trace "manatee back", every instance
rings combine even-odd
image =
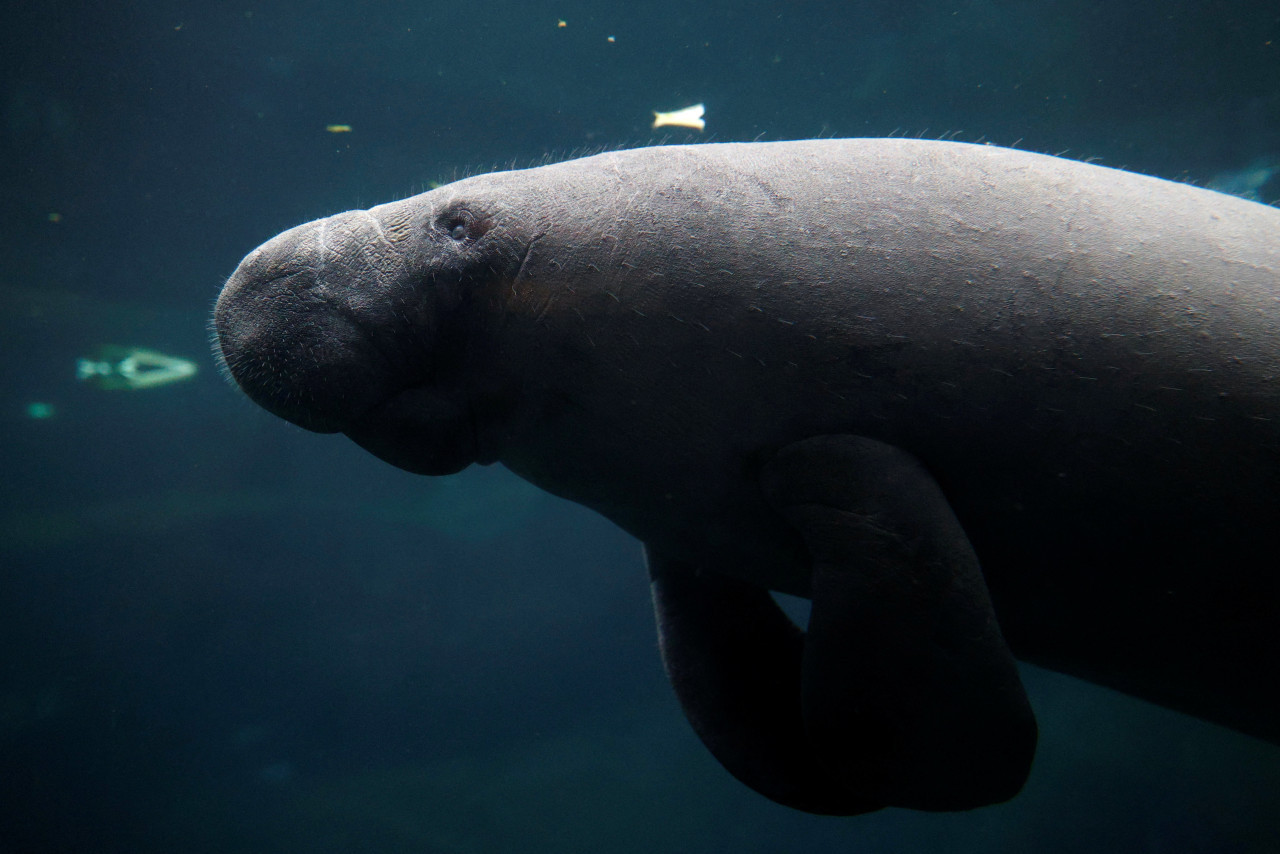
[[[1280,674],[1275,554],[1280,550],[1280,211],[1198,188],[1077,162],[994,147],[909,140],[832,140],[640,149],[480,179],[479,187],[503,197],[538,236],[505,307],[513,328],[528,322],[507,359],[537,366],[569,406],[517,438],[503,460],[545,488],[595,508],[663,552],[779,589],[803,590],[793,545],[760,498],[752,473],[779,447],[824,432],[863,435],[903,448],[919,458],[942,486],[980,557],[1006,634],[1020,656],[1275,738],[1275,709],[1245,695]]]

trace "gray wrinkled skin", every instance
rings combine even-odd
[[[908,451],[936,478],[980,559],[1004,636],[1015,654],[1273,740],[1280,740],[1280,619],[1276,569],[1280,527],[1280,211],[1206,190],[1086,164],[994,147],[909,140],[829,140],[655,148],[609,153],[531,170],[476,176],[412,198],[299,226],[249,254],[223,290],[215,315],[219,346],[234,379],[257,404],[308,429],[342,433],[408,471],[440,475],[496,460],[546,490],[598,510],[664,556],[776,590],[808,594],[804,545],[760,494],[759,470],[781,447],[821,434],[859,435]]]

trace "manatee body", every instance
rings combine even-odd
[[[498,461],[544,489],[597,510],[645,542],[666,667],[693,727],[731,773],[771,799],[816,813],[854,814],[887,805],[958,810],[1012,797],[1027,776],[1037,733],[1012,657],[1080,676],[1272,741],[1280,741],[1280,211],[1206,190],[1048,156],[960,143],[870,139],[664,147],[608,153],[540,168],[472,177],[413,198],[296,227],[252,252],[226,285],[215,311],[218,344],[233,377],[251,398],[275,414],[315,431],[344,433],[378,456],[409,471],[438,475]],[[782,617],[769,589],[812,598],[806,633]]]

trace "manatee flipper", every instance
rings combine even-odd
[[[663,659],[688,718],[708,748],[735,777],[775,801],[810,812],[852,815],[891,805],[933,810],[965,809],[1006,800],[1022,788],[1034,753],[1037,729],[1013,660],[999,632],[975,555],[936,483],[912,456],[885,444],[851,436],[824,436],[789,445],[764,467],[761,482],[767,497],[801,535],[812,557],[812,610],[807,634],[792,625],[765,590],[649,555]]]
[[[787,618],[767,590],[720,575],[697,572],[693,567],[647,553],[663,663],[689,722],[711,752],[738,780],[778,803],[813,813],[851,815],[885,807],[884,801],[854,797],[815,752],[806,734],[801,707],[802,660],[805,646],[804,634]]]
[[[802,702],[808,739],[856,786],[865,788],[867,774],[890,805],[930,810],[966,809],[1007,800],[1019,792],[1030,770],[1037,737],[1036,724],[1012,656],[1000,632],[976,555],[938,484],[912,455],[892,446],[858,436],[818,436],[784,447],[764,468],[760,481],[768,499],[800,533],[812,558],[812,608],[804,652]]]

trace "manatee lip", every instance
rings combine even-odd
[[[324,434],[345,433],[377,419],[380,412],[384,412],[398,399],[418,386],[407,384],[385,384],[377,381],[378,372],[371,372],[371,376],[352,379],[343,384],[345,388],[357,389],[356,395],[340,394],[328,396],[324,406],[316,406],[317,396],[310,393],[311,405],[292,406],[286,413],[282,412],[283,406],[275,405],[272,411],[289,421],[312,432]]]
[[[220,339],[215,348],[215,354],[227,379],[252,401],[274,415],[311,432],[326,434],[343,432],[350,425],[366,418],[368,414],[404,391],[407,386],[378,380],[389,363],[376,347],[368,346],[362,355],[378,360],[380,370],[353,369],[353,364],[340,362],[318,367],[315,371],[274,372],[265,368],[272,360],[262,353],[239,346],[227,346],[225,339]]]
[[[326,435],[342,433],[347,427],[345,419],[338,419],[308,412],[296,412],[282,413],[277,409],[267,408],[274,414],[307,431]]]
[[[308,269],[284,270],[256,281],[234,278],[225,293],[262,295],[277,287],[290,296],[302,294],[308,309],[302,315],[311,329],[301,336],[291,335],[292,318],[277,312],[256,310],[254,303],[244,307],[238,300],[220,299],[214,317],[216,349],[229,379],[254,402],[273,414],[308,431],[323,434],[342,433],[368,420],[373,414],[410,389],[430,382],[430,370],[402,367],[415,361],[393,357],[359,312],[333,295],[290,286]]]
[[[479,460],[479,439],[472,407],[467,400],[454,400],[431,383],[400,388],[366,409],[357,417],[351,419],[339,430],[355,442],[393,465],[418,474],[445,475],[454,473]]]

